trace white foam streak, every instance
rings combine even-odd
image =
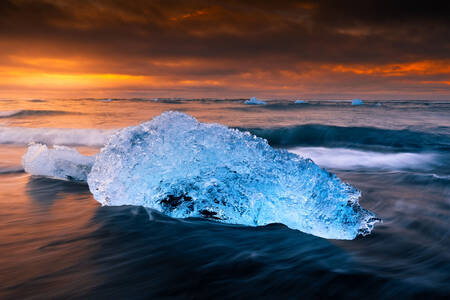
[[[64,145],[81,146],[100,147],[104,145],[111,134],[115,132],[115,130],[85,129],[71,129],[49,128],[36,128],[14,127],[0,127],[0,144],[7,144],[26,145],[32,142],[40,143],[50,145]]]
[[[22,112],[24,111],[22,110],[9,110],[7,111],[0,111],[0,118],[2,118],[11,117],[21,113]]]
[[[429,167],[436,161],[437,155],[432,153],[385,153],[369,151],[355,150],[343,148],[306,147],[298,147],[289,149],[289,151],[311,159],[316,163],[322,167],[342,170],[361,169],[367,168],[372,169],[386,169],[390,170],[413,169],[421,169]]]

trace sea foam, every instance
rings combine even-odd
[[[84,129],[72,129],[50,128],[36,128],[14,127],[0,127],[0,144],[9,144],[26,145],[33,142],[51,145],[60,145],[83,146],[101,147],[106,143],[107,139],[115,130]]]
[[[387,153],[368,151],[340,148],[310,147],[297,147],[289,149],[289,151],[311,159],[316,163],[322,167],[342,170],[361,169],[376,169],[391,170],[414,169],[427,169],[434,165],[438,158],[436,154],[432,153],[410,153],[406,152],[394,153]]]

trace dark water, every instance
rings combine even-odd
[[[28,112],[2,117],[0,124],[0,246],[0,299],[84,299],[213,298],[240,299],[253,297],[275,299],[285,298],[414,299],[450,298],[450,102],[414,102],[400,101],[382,102],[382,107],[370,102],[357,108],[340,102],[313,102],[308,105],[296,105],[278,100],[261,107],[244,106],[241,102],[208,101],[157,103],[142,101],[48,100],[39,102],[11,101],[0,104],[0,111],[22,110]],[[351,241],[327,240],[290,229],[278,223],[258,228],[223,224],[201,219],[173,219],[141,207],[101,207],[93,198],[86,185],[28,176],[20,167],[20,159],[26,149],[23,144],[24,130],[13,144],[16,128],[79,128],[112,129],[136,124],[168,109],[182,110],[197,117],[202,121],[218,122],[234,127],[243,128],[268,139],[272,145],[310,156],[320,165],[327,168],[362,191],[361,204],[382,219],[383,223],[376,226],[371,235]],[[90,155],[97,151],[92,142],[79,150]],[[40,139],[48,129],[40,132],[33,131],[29,138]],[[60,130],[54,135],[71,135],[74,131]],[[57,140],[58,136],[46,136],[47,140]],[[73,144],[82,145],[78,136]]]

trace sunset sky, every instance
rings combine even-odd
[[[450,15],[449,2],[440,6],[434,1],[401,5],[399,1],[290,1],[286,0],[266,1],[188,1],[50,0],[0,0],[0,98],[25,98],[136,97],[200,97],[233,98],[256,96],[263,98],[347,99],[357,97],[371,99],[450,99]]]

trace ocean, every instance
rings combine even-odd
[[[309,101],[297,104],[290,100],[268,100],[266,105],[245,105],[243,99],[228,100],[212,99],[51,99],[9,100],[0,100],[0,280],[0,299],[246,299],[252,297],[268,299],[326,298],[339,297],[350,299],[444,299],[450,296],[450,101],[364,101],[364,105],[352,105],[350,101]],[[116,130],[152,119],[166,111],[179,111],[193,116],[202,122],[221,124],[265,138],[272,147],[281,148],[308,158],[362,192],[359,203],[383,221],[376,224],[371,234],[351,240],[325,239],[293,229],[279,223],[255,227],[236,224],[226,224],[203,218],[171,218],[159,212],[138,206],[101,206],[93,197],[87,184],[28,175],[20,162],[30,142],[76,147],[84,155],[95,155]]]

